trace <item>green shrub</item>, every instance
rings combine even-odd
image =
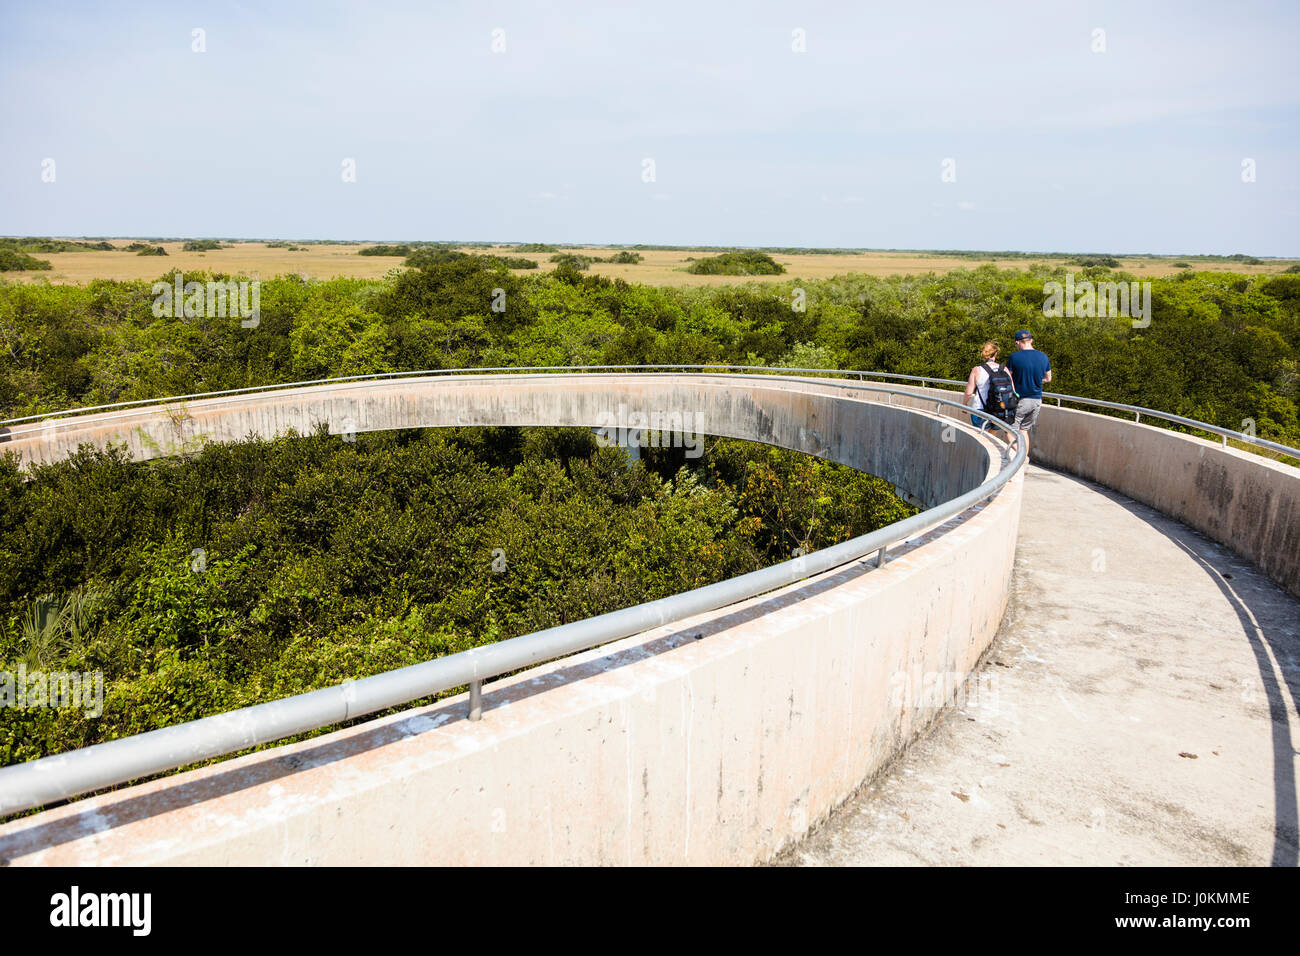
[[[413,268],[428,268],[433,266],[482,257],[472,257],[468,254],[457,250],[440,247],[421,247],[415,249],[408,254],[404,264]]]
[[[11,271],[24,271],[47,270],[51,269],[51,263],[47,260],[37,259],[25,253],[19,252],[9,248],[0,247],[0,272]]]
[[[787,269],[765,253],[753,251],[741,251],[724,253],[694,261],[686,270],[692,274],[709,275],[735,275],[742,276],[783,274]]]
[[[167,255],[164,247],[138,241],[131,243],[125,247],[126,251],[133,252],[145,256],[163,256]]]
[[[555,264],[557,269],[586,271],[595,260],[588,256],[570,253],[558,253],[550,257],[550,261]]]
[[[538,264],[536,260],[524,257],[502,256],[491,255],[478,257],[510,269],[534,269],[538,268]]]
[[[57,253],[75,251],[109,251],[115,248],[112,244],[105,241],[96,241],[92,242],[32,237],[24,238],[0,238],[0,246],[21,252],[36,253]]]

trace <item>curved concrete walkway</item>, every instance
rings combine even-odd
[[[776,862],[786,865],[1145,865],[1297,865],[1297,765],[1300,761],[1300,603],[1227,549],[1148,507],[1072,476],[1032,466],[1026,477],[1012,597],[1001,631],[959,704],[885,771]]]

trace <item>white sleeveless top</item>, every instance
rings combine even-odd
[[[976,390],[971,399],[968,407],[983,408],[987,399],[990,377],[985,365],[982,363],[975,367],[977,379]],[[994,363],[995,370],[1003,368],[1000,364]]]

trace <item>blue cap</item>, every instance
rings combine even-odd
[[[1021,329],[1015,333],[1014,337],[1016,341],[1033,338],[1031,332],[1025,329]]]

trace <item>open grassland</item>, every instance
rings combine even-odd
[[[81,285],[95,279],[155,279],[172,271],[221,273],[266,279],[279,275],[303,275],[314,279],[349,278],[380,278],[393,269],[404,269],[402,256],[359,256],[357,251],[371,244],[296,243],[302,251],[268,247],[264,241],[236,242],[225,248],[203,252],[183,252],[181,241],[157,243],[169,254],[165,257],[142,256],[120,251],[78,251],[36,254],[51,263],[51,270],[3,273],[6,279]],[[1035,262],[1053,265],[1070,265],[1066,257],[984,258],[904,251],[792,255],[776,253],[771,256],[787,268],[784,276],[693,275],[683,271],[693,260],[713,255],[713,251],[639,250],[645,260],[635,265],[593,263],[589,273],[655,286],[716,286],[747,282],[772,282],[793,278],[822,279],[851,273],[879,277],[945,272],[993,263],[1000,268],[1023,268]],[[1298,260],[1270,259],[1257,265],[1189,257],[1123,257],[1119,268],[1143,279],[1185,272],[1173,264],[1186,261],[1193,270],[1247,273],[1279,273]],[[537,261],[540,271],[553,269],[549,253],[522,253],[505,245],[465,247],[463,251],[517,256]],[[563,247],[564,252],[604,258],[619,250],[615,247]],[[113,244],[123,246],[131,240],[118,239]],[[521,276],[535,270],[516,270]]]

